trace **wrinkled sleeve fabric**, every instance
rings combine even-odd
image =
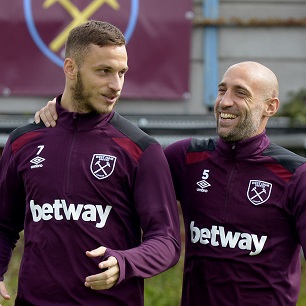
[[[139,218],[143,234],[142,237],[142,243],[137,247],[127,250],[115,250],[107,249],[105,257],[113,256],[117,258],[120,269],[120,276],[118,283],[133,277],[149,278],[162,272],[173,266],[178,262],[180,255],[180,227],[177,204],[169,167],[164,154],[160,145],[156,143],[149,146],[142,155],[138,163],[134,184],[134,202]]]
[[[19,238],[19,233],[23,230],[23,226],[25,206],[25,199],[22,184],[19,179],[18,172],[11,149],[10,138],[5,147],[0,160],[0,280],[3,280],[3,276],[7,270],[12,252]]]

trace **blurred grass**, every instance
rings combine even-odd
[[[23,252],[23,234],[21,234],[21,237],[16,246],[13,252],[12,258],[10,262],[8,270],[4,276],[4,279],[6,287],[11,297],[12,298],[8,301],[3,300],[0,296],[0,304],[2,304],[2,306],[14,306],[14,302],[17,292],[17,288],[18,276],[21,259]]]
[[[145,280],[145,306],[177,306],[180,304],[181,288],[182,281],[183,263],[183,258],[181,258],[178,264],[174,267],[154,277]]]
[[[145,306],[179,306],[181,292],[181,288],[183,264],[183,259],[182,257],[176,266],[161,274],[149,279],[145,280]],[[23,248],[23,241],[22,239],[18,242],[13,254],[13,258],[10,264],[9,269],[5,276],[5,282],[11,296],[11,301],[2,301],[0,298],[0,305],[2,302],[2,306],[13,306],[17,288],[17,279]],[[302,260],[302,267],[301,290],[299,299],[297,306],[306,306],[306,265],[305,260]]]

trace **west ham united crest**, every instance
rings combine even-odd
[[[271,192],[272,188],[272,184],[264,181],[256,180],[250,180],[247,192],[247,196],[251,203],[255,205],[259,205],[265,202],[269,199]]]
[[[101,180],[106,178],[110,176],[114,170],[116,162],[116,157],[110,155],[102,154],[94,154],[91,162],[90,169],[93,175],[97,178]]]

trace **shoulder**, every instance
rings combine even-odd
[[[164,150],[164,152],[169,162],[179,157],[185,156],[190,144],[191,143],[193,139],[191,138],[185,138],[187,139],[180,140],[173,143],[167,146]]]
[[[114,112],[114,114],[110,121],[110,124],[127,138],[135,144],[143,151],[145,151],[150,145],[154,143],[159,143],[155,139],[147,134],[130,121],[120,115],[116,112]]]
[[[120,137],[111,137],[117,144],[131,155],[132,155],[135,160],[139,160],[139,159],[143,154],[152,144],[156,144],[159,150],[161,150],[161,147],[157,140],[147,134],[134,124],[119,114],[115,112],[109,122],[113,127],[115,129],[119,132],[118,135]]]
[[[216,139],[210,139],[212,138],[206,139],[191,138],[187,138],[173,143],[166,147],[165,150],[166,151],[182,149],[187,152],[192,152],[211,151],[215,150],[216,144]]]
[[[263,156],[268,156],[274,159],[275,160],[282,166],[289,171],[289,172],[294,173],[296,169],[300,166],[304,164],[306,164],[306,158],[303,157],[294,153],[293,152],[278,145],[273,143],[269,143],[271,144],[263,151]]]
[[[206,139],[188,138],[174,143],[165,148],[165,154],[169,162],[181,160],[180,161],[187,164],[197,162],[207,158],[210,154],[210,152],[214,151],[216,146],[216,139]]]
[[[38,124],[34,123],[32,123],[25,125],[19,127],[12,131],[10,135],[10,142],[12,143],[17,140],[17,139],[30,132],[36,131],[46,127],[44,125],[42,122]]]
[[[212,138],[206,139],[197,139],[193,138],[190,143],[188,148],[188,152],[197,152],[210,151],[214,151],[216,146],[216,139],[210,139]]]

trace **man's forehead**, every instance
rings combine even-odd
[[[240,69],[237,67],[230,69],[228,69],[225,73],[220,83],[226,86],[244,87],[248,87],[252,86],[256,83],[257,77],[256,79],[256,75],[254,75],[245,69]]]
[[[96,64],[94,65],[109,66],[109,67],[116,66],[124,66],[123,68],[127,67],[127,59],[128,61],[126,49],[124,45],[120,46],[114,46],[110,45],[101,47],[94,45],[91,49],[91,51],[85,59],[86,61],[86,58],[89,62],[93,62]]]
[[[219,85],[220,86],[231,87],[244,88],[249,87],[250,83],[248,83],[246,79],[242,78],[233,78],[229,76],[230,77],[224,77],[221,81]]]

